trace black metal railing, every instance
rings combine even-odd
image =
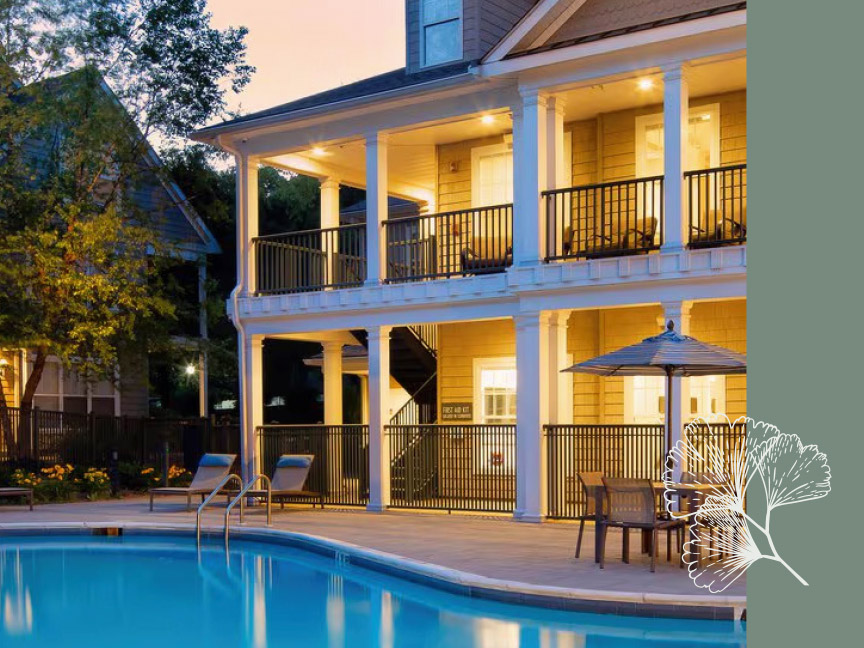
[[[689,216],[690,234],[690,247],[710,247],[745,243],[747,231],[747,173],[746,164],[686,172],[684,178],[687,194],[687,208]]]
[[[716,467],[708,464],[706,458],[710,456],[717,456],[706,452],[708,444],[715,444],[722,451],[724,459],[728,460],[737,455],[739,451],[745,451],[746,447],[747,426],[742,420],[731,425],[726,422],[716,423],[691,424],[684,429],[689,442],[696,450],[689,458],[692,462],[685,467],[687,471],[695,473],[716,473]],[[724,467],[724,472],[729,475],[734,467],[727,463]]]
[[[148,465],[161,465],[166,442],[173,462],[191,470],[195,469],[202,454],[210,452],[239,454],[240,448],[238,423],[218,423],[206,418],[164,419],[86,414],[34,409],[6,408],[0,416],[0,463],[39,466],[68,463],[75,466],[106,467],[115,451],[119,461]],[[13,444],[11,451],[7,443],[7,435],[11,436]]]
[[[342,505],[366,505],[369,499],[369,430],[367,425],[266,425],[257,428],[261,471],[271,475],[280,454],[311,454],[314,458],[305,489],[321,493],[324,503]]]
[[[589,258],[644,253],[659,249],[663,240],[663,175],[629,180],[582,186],[542,192],[546,203],[547,229],[547,261],[577,258]]]
[[[512,264],[513,208],[511,204],[486,207],[384,221],[386,245],[387,281],[391,283],[501,272]]]
[[[459,511],[512,512],[516,499],[516,425],[391,425],[384,428],[389,440],[391,467],[391,507]]]
[[[438,343],[438,328],[437,324],[423,324],[419,325],[410,325],[407,327],[415,336],[420,343],[433,355],[437,355]]]
[[[575,518],[585,511],[584,495],[577,476],[581,472],[601,472],[608,477],[662,480],[664,465],[665,427],[661,425],[608,425],[545,425],[547,461],[548,514],[549,518]]]
[[[437,419],[437,373],[433,373],[415,392],[411,397],[390,419],[390,426],[399,426],[429,424],[435,423]]]
[[[266,295],[320,290],[328,288],[342,288],[362,285],[366,275],[366,224],[354,224],[333,228],[304,231],[257,237],[252,240],[257,268],[257,294]]]

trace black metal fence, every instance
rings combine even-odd
[[[514,425],[391,425],[384,428],[389,438],[391,482],[391,507],[456,511],[513,512],[516,499],[516,431]]]
[[[285,454],[309,454],[315,456],[305,488],[323,494],[324,503],[339,505],[366,505],[369,500],[369,430],[367,425],[266,425],[257,428],[259,451],[262,472],[271,474],[280,455]]]
[[[686,172],[684,176],[687,193],[687,206],[689,217],[691,247],[708,247],[745,243],[747,231],[747,173],[746,164]]]
[[[485,274],[504,271],[512,263],[513,207],[507,204],[421,216],[384,220],[387,261],[387,281],[393,283],[447,277]]]
[[[663,238],[663,175],[629,180],[589,185],[543,192],[546,203],[547,229],[547,261],[575,258],[587,258],[644,253],[660,248]]]
[[[325,288],[349,287],[362,285],[366,275],[366,224],[354,224],[333,228],[312,230],[257,237],[252,240],[257,268],[257,293],[263,295],[321,290]]]
[[[577,475],[581,472],[601,472],[608,477],[662,480],[664,465],[665,430],[663,425],[613,425],[555,425],[545,426],[547,461],[548,512],[549,518],[573,518],[583,513],[585,504],[584,497]]]
[[[175,419],[152,419],[79,414],[33,409],[8,408],[0,416],[0,461],[10,464],[37,466],[69,463],[75,465],[108,466],[113,451],[118,453],[118,460],[142,464],[159,465],[162,461],[166,442],[170,460],[193,471],[203,453],[210,452],[238,454],[240,450],[239,427],[236,423],[217,423],[207,418]],[[7,433],[13,441],[12,449],[7,444]]]
[[[684,430],[690,443],[697,451],[691,459],[696,462],[686,467],[689,472],[715,473],[717,469],[708,463],[709,455],[706,451],[709,444],[714,444],[722,450],[723,456],[727,461],[727,465],[724,466],[724,472],[729,475],[733,467],[728,464],[729,459],[738,453],[746,451],[746,443],[747,427],[744,422],[736,422],[731,425],[725,422],[721,423],[692,424]]]

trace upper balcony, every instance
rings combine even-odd
[[[346,139],[317,141],[313,146],[262,157],[260,162],[322,179],[321,229],[251,238],[243,249],[252,294],[271,295],[504,273],[510,265],[582,263],[597,259],[741,245],[747,240],[746,104],[746,63],[741,58],[693,65],[685,71],[655,72],[602,84],[527,92],[511,104]],[[338,193],[339,183],[367,189],[366,223],[340,223]],[[387,216],[387,196],[403,197],[417,204],[416,216]]]

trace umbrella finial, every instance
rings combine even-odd
[[[673,320],[670,319],[667,323],[667,325],[666,327],[668,331],[673,331],[674,329],[674,324]]]

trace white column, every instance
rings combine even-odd
[[[252,239],[258,236],[259,221],[258,212],[258,162],[245,155],[237,155],[235,159],[236,165],[236,230],[237,254],[237,282],[240,287],[240,294],[245,296],[255,292],[257,279],[255,253],[252,243]]]
[[[546,514],[546,459],[543,425],[548,422],[549,402],[549,313],[531,313],[516,316],[517,413],[516,455],[517,500],[513,518],[522,521],[541,522]]]
[[[669,251],[679,251],[685,247],[689,238],[688,231],[689,226],[684,212],[685,200],[685,189],[683,173],[686,168],[686,161],[689,121],[689,97],[686,70],[681,64],[664,68],[664,212],[665,228],[663,249]]]
[[[672,377],[672,393],[667,397],[671,398],[672,408],[670,420],[671,442],[673,447],[677,442],[683,438],[683,430],[686,423],[690,418],[690,401],[688,380],[681,377]],[[685,335],[689,334],[690,324],[690,313],[692,306],[692,302],[686,301],[662,302],[664,317],[664,326],[671,320],[674,325],[674,330]],[[673,476],[675,481],[680,481],[682,466],[676,466],[676,472]]]
[[[340,225],[339,216],[340,205],[339,200],[339,179],[328,177],[320,182],[320,229],[329,229],[336,228]],[[333,283],[337,280],[336,273],[335,259],[338,252],[338,237],[334,231],[322,237],[322,250],[326,256],[326,270],[325,283]]]
[[[366,213],[367,285],[378,285],[386,276],[386,248],[382,223],[387,218],[388,210],[387,180],[388,176],[387,134],[376,132],[366,136]]]
[[[545,210],[541,198],[541,192],[547,188],[547,128],[546,97],[538,91],[523,93],[521,106],[513,111],[514,131],[514,225],[514,266],[537,264],[546,255],[545,244]]]
[[[572,359],[567,347],[568,330],[567,325],[571,311],[553,311],[549,317],[549,362],[548,366],[550,387],[549,394],[549,407],[548,424],[571,425],[573,421],[573,374],[561,371],[572,365]]]
[[[369,464],[370,498],[367,510],[379,512],[387,508],[390,501],[390,466],[389,437],[384,434],[384,425],[387,425],[390,409],[390,337],[391,327],[386,326],[368,328],[369,398],[368,414],[369,424]]]
[[[327,341],[323,346],[324,424],[328,426],[341,426],[343,422],[343,393],[342,374],[343,346],[341,342]],[[331,489],[342,490],[343,478],[342,435],[340,427],[335,427],[329,430],[329,436],[327,460],[328,484]]]
[[[241,461],[242,477],[245,482],[262,469],[258,453],[256,429],[263,424],[263,338],[259,336],[252,336],[240,334],[241,366],[240,386],[241,396]]]
[[[368,375],[359,374],[360,384],[361,408],[361,424],[368,424],[369,420],[369,384]]]
[[[565,103],[561,97],[549,96],[546,101],[547,169],[546,189],[554,189],[570,187],[572,171],[571,161],[566,159],[565,133],[564,126],[564,115]]]
[[[198,289],[199,311],[199,338],[205,345],[209,337],[206,303],[206,258],[199,260],[198,269]],[[209,377],[207,352],[205,348],[200,350],[198,359],[199,399],[199,417],[206,418],[209,414],[209,394],[208,385]]]

